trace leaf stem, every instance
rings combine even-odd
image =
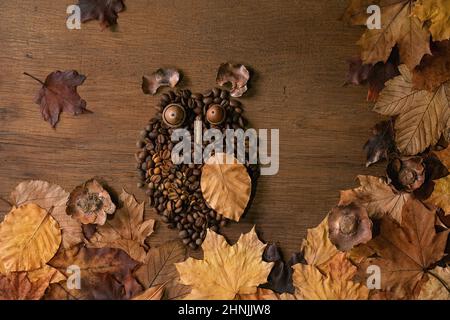
[[[45,86],[45,83],[41,80],[30,74],[26,72],[23,73],[23,74],[35,80],[44,86]]]
[[[0,197],[0,200],[4,202],[10,206],[11,207],[13,207],[13,204],[9,202],[9,201],[2,197]]]
[[[427,271],[428,275],[429,274],[438,280],[449,293],[450,293],[450,289],[449,284],[446,283],[443,279],[433,272],[431,271]]]

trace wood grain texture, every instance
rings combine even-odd
[[[127,1],[127,11],[120,14],[118,31],[102,30],[97,22],[84,23],[81,30],[66,30],[66,8],[72,1],[39,0],[0,1],[0,196],[6,197],[16,184],[25,179],[42,179],[59,184],[69,191],[77,185],[94,176],[101,178],[119,193],[123,186],[143,201],[144,193],[136,188],[137,179],[134,160],[135,142],[141,129],[153,114],[152,105],[156,104],[159,98],[146,96],[141,93],[141,77],[161,67],[173,66],[182,70],[185,76],[180,86],[202,92],[214,86],[216,71],[220,63],[227,61],[244,63],[254,70],[250,91],[243,99],[247,116],[254,128],[280,128],[280,170],[278,175],[261,177],[252,208],[239,224],[232,224],[223,230],[230,240],[236,240],[241,232],[247,232],[255,224],[263,240],[279,243],[286,255],[298,250],[307,228],[316,226],[337,201],[340,189],[354,187],[356,174],[381,173],[382,167],[366,169],[362,147],[378,117],[365,102],[365,88],[343,87],[347,58],[357,54],[356,40],[361,30],[347,27],[339,19],[346,1],[315,0],[251,1],[225,0],[141,0]],[[43,120],[33,99],[40,85],[21,73],[25,71],[43,79],[51,71],[75,69],[87,76],[87,81],[78,90],[94,113],[75,117],[64,114],[55,131]],[[176,237],[176,232],[169,230],[161,222],[150,243],[157,244]],[[9,209],[3,204],[0,209],[4,214]]]

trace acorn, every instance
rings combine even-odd
[[[184,122],[186,117],[186,113],[184,108],[181,105],[177,104],[168,104],[164,109],[162,114],[162,118],[164,122],[167,126],[175,128],[181,126]]]
[[[226,117],[226,113],[225,109],[221,106],[217,104],[213,104],[215,105],[210,106],[206,113],[206,118],[209,123],[213,125],[218,125],[222,123],[225,119]]]

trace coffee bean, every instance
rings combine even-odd
[[[194,250],[196,250],[198,246],[197,245],[196,243],[192,242],[190,244],[189,242],[189,247]]]
[[[203,240],[203,239],[200,238],[196,240],[195,243],[198,247],[199,246],[202,244]]]
[[[187,245],[191,242],[191,239],[189,238],[185,238],[184,240],[183,238],[183,242],[186,246]]]
[[[212,97],[208,97],[203,99],[203,103],[206,105],[210,105],[214,100]]]
[[[220,96],[221,92],[222,91],[218,88],[213,88],[212,93],[213,91],[213,96],[216,98]]]
[[[188,237],[188,232],[185,230],[183,230],[179,232],[179,237],[183,239],[187,237]]]

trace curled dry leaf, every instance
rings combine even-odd
[[[123,189],[120,199],[124,206],[116,212],[113,219],[107,220],[104,226],[98,226],[93,236],[89,238],[88,246],[100,248],[107,247],[122,249],[132,258],[137,261],[142,262],[145,260],[147,246],[145,244],[145,239],[153,233],[155,221],[151,219],[144,220],[144,202],[139,204],[136,200],[133,195],[129,194]]]
[[[230,154],[221,153],[213,156],[208,159],[203,168],[201,178],[201,189],[206,202],[217,212],[227,218],[237,221],[239,221],[246,208],[250,198],[251,192],[251,179],[247,171],[246,167],[242,164]]]
[[[31,281],[28,276],[26,272],[15,272],[6,276],[4,275],[0,275],[0,300],[38,300],[42,298],[49,284],[49,278],[40,278],[35,281]]]
[[[124,10],[125,6],[122,0],[79,0],[78,6],[80,7],[81,15],[81,21],[86,22],[92,20],[98,20],[103,28],[107,28],[113,26],[117,24],[118,14]]]
[[[372,130],[372,135],[363,147],[366,153],[366,167],[376,163],[384,159],[388,159],[389,154],[395,151],[396,148],[394,138],[394,131],[393,124],[392,120],[388,120],[377,123]]]
[[[164,285],[160,285],[158,286],[152,287],[146,290],[142,293],[132,298],[132,300],[161,300],[163,296],[164,292]]]
[[[449,1],[445,0],[418,0],[415,4],[413,9],[412,14],[420,19],[424,23],[428,23],[431,34],[434,41],[439,41],[446,40],[450,38],[450,5]]]
[[[141,285],[148,290],[159,287],[164,287],[164,298],[170,300],[181,299],[187,295],[190,291],[190,287],[179,284],[179,277],[174,264],[184,261],[186,258],[186,249],[179,241],[173,241],[164,244],[156,248],[151,248],[148,253],[145,262],[136,270],[135,275]]]
[[[450,300],[450,267],[443,268],[441,267],[436,267],[428,273],[429,280],[424,284],[420,292],[418,299],[423,300]]]
[[[114,214],[116,207],[112,201],[109,194],[96,180],[92,179],[77,187],[70,193],[67,204],[66,213],[79,221],[83,224],[93,224],[104,225],[109,214]]]
[[[327,264],[327,268],[326,272],[321,272],[316,266],[299,264],[293,266],[294,270],[293,280],[296,291],[296,295],[306,300],[368,300],[369,289],[362,284],[351,281],[356,274],[357,268],[351,264],[343,253],[338,253]]]
[[[40,110],[44,120],[49,122],[54,128],[58,122],[61,112],[67,112],[76,115],[92,112],[86,109],[86,101],[81,98],[77,91],[77,87],[83,84],[86,78],[85,76],[80,74],[74,70],[61,72],[60,70],[49,74],[44,82],[26,73],[25,74],[40,82],[42,85],[35,102],[40,106]]]
[[[447,128],[450,117],[449,104],[450,106],[450,90],[447,84],[440,86],[435,92],[431,92],[424,90],[414,90],[412,82],[412,74],[404,64],[399,67],[401,75],[387,82],[386,87],[382,92],[373,110],[386,116],[397,116],[395,123],[396,140],[397,146],[400,152],[406,155],[415,155],[423,151],[428,147],[437,143],[443,132]]]
[[[407,201],[412,198],[411,194],[397,191],[387,183],[385,179],[383,178],[371,176],[365,176],[359,175],[358,179],[360,183],[360,187],[350,190],[341,191],[340,201],[339,205],[344,205],[352,203],[352,202],[365,207],[370,218],[378,219],[386,215],[390,216],[401,223],[402,219],[402,208]]]
[[[361,245],[362,249],[367,248],[367,252],[374,252],[360,264],[360,269],[364,273],[369,265],[376,265],[380,267],[381,273],[381,289],[390,292],[398,299],[405,298],[409,299],[417,297],[423,285],[429,278],[428,271],[440,260],[444,257],[444,250],[446,246],[449,230],[437,234],[435,228],[436,214],[429,210],[418,200],[410,200],[403,206],[403,220],[401,226],[389,217],[384,217],[381,222],[380,234],[365,245]]]
[[[43,267],[56,253],[61,243],[61,231],[58,224],[50,214],[45,210],[34,204],[27,204],[13,209],[6,215],[4,220],[0,225],[0,272],[4,274],[10,272],[35,270]]]
[[[262,257],[265,246],[258,238],[254,228],[249,233],[242,235],[234,246],[231,246],[227,243],[224,237],[209,230],[205,239],[202,245],[204,255],[203,260],[198,260],[190,258],[184,262],[175,264],[180,275],[181,283],[192,286],[192,291],[185,299],[231,300],[235,299],[237,295],[252,294],[256,293],[258,285],[265,283],[274,263],[263,262]]]
[[[174,69],[164,69],[160,68],[149,76],[143,76],[142,87],[143,93],[148,94],[155,95],[160,87],[167,86],[173,88],[177,85],[180,80],[180,74],[178,70]]]
[[[247,90],[247,83],[250,78],[250,73],[244,65],[240,64],[224,63],[220,65],[217,76],[216,81],[218,85],[223,86],[227,84],[227,83],[231,83],[231,88],[230,95],[236,98],[241,97]]]
[[[83,236],[81,226],[79,222],[66,214],[66,206],[69,194],[63,189],[60,186],[43,181],[26,181],[19,184],[12,192],[10,196],[11,201],[14,206],[18,207],[25,204],[33,203],[48,211],[53,208],[50,213],[53,218],[57,221],[61,229],[62,235],[62,246],[67,249],[83,241]]]

